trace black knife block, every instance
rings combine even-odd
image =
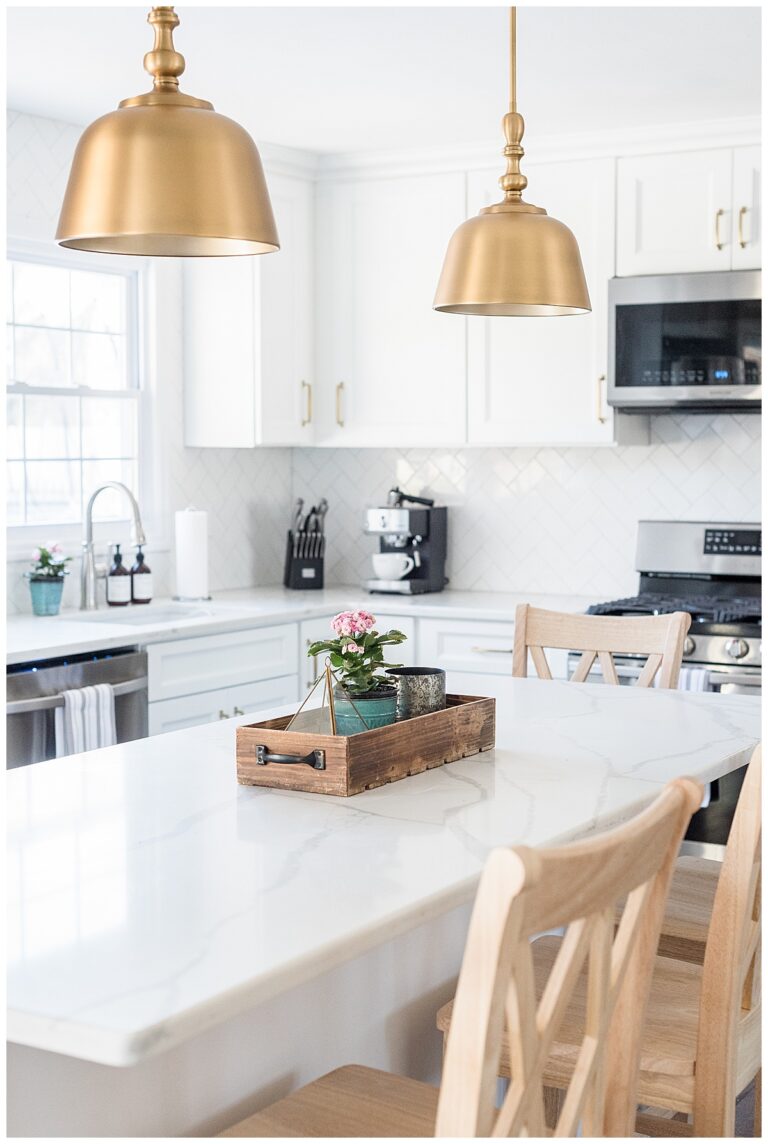
[[[286,588],[301,590],[320,589],[324,588],[324,563],[325,537],[318,533],[299,534],[295,537],[293,532],[289,530],[287,537],[283,584]],[[306,553],[299,555],[296,551]]]

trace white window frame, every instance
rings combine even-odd
[[[129,369],[138,406],[138,489],[133,490],[137,496],[150,552],[168,550],[165,473],[159,461],[160,438],[157,430],[159,357],[161,353],[159,301],[165,275],[162,268],[150,259],[73,251],[49,242],[9,237],[6,255],[8,260],[35,261],[64,268],[103,272],[109,270],[134,273],[136,285],[127,315],[136,336],[129,338]],[[7,525],[6,534],[6,555],[8,560],[31,560],[30,553],[35,546],[53,538],[60,542],[69,556],[78,557],[84,534],[84,520],[60,525],[32,523]],[[115,539],[128,542],[130,534],[130,513],[126,502],[126,516],[118,520],[94,522],[94,538],[98,551]]]

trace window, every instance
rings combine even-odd
[[[89,269],[70,262],[17,257],[8,262],[7,508],[7,525],[63,525],[81,522],[90,492],[106,480],[119,480],[136,492],[139,466],[139,396],[137,360],[137,272]],[[95,503],[94,520],[125,519],[126,505],[118,493],[104,492]]]

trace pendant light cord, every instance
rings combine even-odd
[[[517,110],[516,85],[516,6],[510,7],[509,33],[510,63],[510,111],[514,112]]]

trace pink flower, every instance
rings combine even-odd
[[[345,645],[342,650],[344,654],[351,653],[361,653],[365,650],[354,642],[350,642]]]
[[[338,637],[362,635],[371,629],[375,623],[375,619],[370,613],[363,611],[352,612],[348,611],[339,613],[331,620],[331,626]]]

